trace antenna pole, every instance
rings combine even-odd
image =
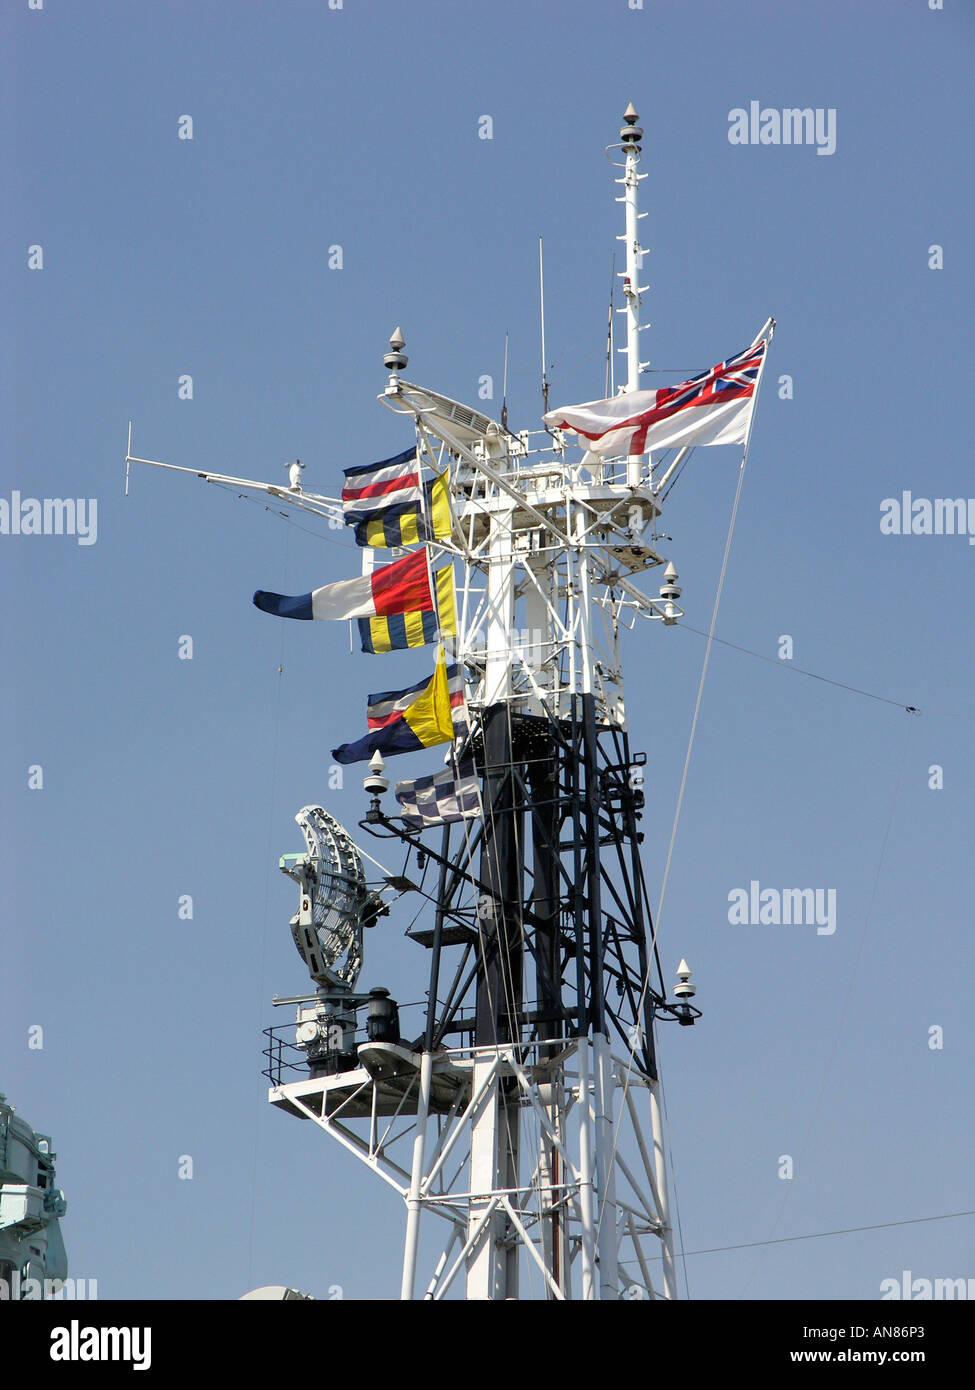
[[[615,277],[615,251],[612,262],[611,281],[608,314],[606,358],[606,377],[604,390],[607,397],[615,393],[613,363],[613,321]]]
[[[541,347],[541,374],[544,409],[543,413],[548,413],[549,407],[549,384],[546,373],[545,326],[544,287],[543,246],[543,237],[539,236],[539,267],[540,301]]]
[[[640,297],[639,274],[642,260],[638,232],[638,192],[640,176],[636,170],[642,153],[641,141],[643,132],[637,123],[639,118],[631,102],[624,114],[624,124],[620,132],[625,154],[624,189],[626,266],[623,283],[627,328],[627,377],[626,392],[630,393],[639,390],[640,374]],[[643,470],[642,456],[635,455],[628,458],[627,483],[632,486],[639,485]]]

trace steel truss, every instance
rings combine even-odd
[[[481,776],[483,816],[443,830],[439,851],[386,815],[376,798],[362,826],[436,862],[440,877],[433,926],[408,933],[430,953],[430,985],[423,1035],[400,1042],[397,1008],[385,989],[355,996],[358,937],[343,979],[329,975],[311,905],[319,868],[305,856],[287,856],[309,902],[293,924],[320,993],[276,1002],[300,1004],[295,1045],[270,1030],[270,1102],[294,1115],[311,1120],[401,1193],[408,1207],[402,1297],[417,1296],[420,1220],[424,1210],[448,1220],[451,1233],[427,1286],[429,1298],[447,1297],[464,1281],[467,1298],[515,1298],[538,1289],[548,1298],[677,1297],[654,1030],[660,1021],[694,1022],[688,971],[669,1003],[663,987],[639,850],[644,756],[630,751],[619,635],[641,617],[673,624],[683,617],[672,565],[655,599],[634,578],[665,563],[658,550],[660,509],[691,450],[607,460],[575,449],[560,430],[515,433],[477,410],[404,379],[405,343],[397,328],[383,360],[390,373],[379,401],[412,423],[420,466],[447,478],[453,528],[427,548],[432,564],[445,555],[460,562],[457,633],[443,638],[466,675],[470,736],[466,748]],[[624,304],[628,393],[640,388],[641,248],[638,237],[641,131],[630,105],[615,150],[625,214]],[[283,516],[294,509],[342,525],[342,499],[304,490],[296,461],[287,487],[134,456],[130,423],[125,468],[134,462],[180,471],[258,499]],[[364,1005],[386,1024],[355,1046],[355,1011]],[[284,1048],[300,1056],[299,1079],[285,1079]],[[368,899],[369,925],[385,907],[377,891]],[[401,893],[416,885],[387,874],[386,886]],[[371,571],[376,555],[366,549],[362,572]],[[643,1245],[647,1236],[661,1244],[653,1257]]]
[[[408,1212],[402,1296],[416,1297],[421,1213],[434,1211],[452,1226],[424,1296],[439,1299],[455,1288],[463,1270],[469,1298],[518,1298],[523,1286],[552,1299],[676,1296],[654,1039],[654,1020],[676,1016],[664,996],[639,853],[643,758],[631,754],[625,730],[596,726],[592,695],[574,698],[568,719],[513,714],[507,702],[484,711],[471,750],[484,779],[484,819],[444,828],[438,852],[382,814],[362,823],[375,834],[396,836],[437,862],[438,881],[433,929],[412,934],[430,953],[430,984],[423,1036],[403,1045],[362,1044],[354,1072],[272,1087],[271,1102],[315,1122],[402,1193]],[[647,1254],[647,1236],[661,1244],[654,1257]],[[353,1120],[368,1121],[365,1136],[352,1127]],[[655,1257],[661,1265],[655,1284],[649,1273]]]
[[[416,1247],[407,1245],[403,1296],[439,1300],[454,1292],[484,1250],[509,1277],[490,1297],[544,1297],[555,1300],[602,1297],[663,1298],[672,1269],[672,1251],[660,1213],[667,1210],[658,1157],[644,1141],[641,1098],[651,1083],[632,1072],[630,1057],[579,1037],[553,1037],[542,1043],[442,1049],[424,1054],[391,1114],[384,1113],[383,1080],[364,1069],[343,1079],[335,1106],[319,1107],[305,1082],[271,1088],[270,1101],[315,1123],[403,1197],[411,1224],[418,1230],[421,1211],[442,1218],[449,1228],[440,1254],[418,1291]],[[480,1116],[497,1110],[507,1147],[534,1156],[523,1177],[489,1189],[471,1184],[472,1142]],[[592,1179],[592,1158],[605,1090],[597,1073],[608,1072],[620,1124],[612,1205],[599,1203]],[[424,1082],[423,1059],[429,1072],[452,1077],[457,1090],[452,1104],[430,1102],[430,1077]],[[616,1252],[614,1285],[607,1288],[600,1249],[609,1246]],[[369,1119],[365,1135],[352,1128],[352,1118]],[[528,1256],[519,1270],[518,1251]],[[652,1265],[662,1265],[654,1279]]]

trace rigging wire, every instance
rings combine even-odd
[[[657,951],[657,937],[679,822],[714,634],[716,627],[746,469],[753,425],[763,375],[764,361],[756,380],[755,393],[744,442],[737,483],[723,555],[690,732],[656,913],[652,918],[652,933],[647,967],[642,983],[637,1012],[638,1018],[642,1011],[651,980],[652,963]],[[635,1029],[621,1083],[624,1097],[628,1095],[640,1031]],[[615,1167],[623,1121],[623,1107],[614,1126],[613,1142],[607,1172],[612,1173]],[[605,1211],[601,1203],[597,1232],[601,1226]],[[775,322],[770,320],[773,334]]]
[[[922,713],[919,707],[880,695],[818,674],[792,664],[714,636],[713,632],[707,633],[688,624],[681,622],[676,625],[714,642],[767,662],[781,669],[786,669],[876,701],[891,705],[912,714]]]
[[[793,664],[715,636],[714,642],[771,664],[781,669],[786,669],[861,696],[891,705],[913,715],[921,715],[962,720],[968,722],[975,722],[975,715],[933,708],[927,705],[921,707],[875,693],[793,665]],[[684,622],[674,625],[706,638],[707,633]]]
[[[699,681],[696,700],[664,870],[657,911],[652,918],[653,924],[647,970],[643,979],[637,1014],[642,1011],[651,979],[651,963],[656,952],[661,913],[667,885],[702,699],[709,662],[713,635],[717,622],[723,588],[743,485],[748,453],[747,442],[743,452],[713,607],[709,636]],[[628,1094],[639,1036],[635,1034],[630,1046],[625,1073],[621,1079],[624,1097]],[[623,1121],[623,1106],[615,1123],[612,1148],[607,1171],[612,1172],[615,1167]],[[601,1206],[597,1231],[604,1217],[604,1210]]]
[[[701,672],[670,838],[654,922],[653,943],[655,947],[668,882],[673,854],[699,716],[714,637],[745,474],[747,455],[747,448],[742,457],[727,536],[721,565]]]
[[[318,531],[302,526],[291,518],[288,514],[261,500],[239,491],[234,485],[214,481],[211,485],[218,487],[232,494],[239,500],[246,501],[258,506],[272,516],[283,521],[288,525],[317,539],[338,545],[350,551],[355,551],[358,547],[345,541],[325,535]]]
[[[914,725],[909,721],[907,729],[902,756],[880,848],[870,899],[852,967],[848,973],[846,990],[835,1031],[831,1049],[825,1065],[819,1092],[810,1112],[805,1134],[797,1151],[800,1159],[806,1153],[838,1049],[840,1037],[845,1024],[856,978],[876,902],[881,874],[895,812],[901,788]],[[790,1192],[787,1183],[777,1214],[772,1224],[768,1243],[772,1243],[772,1235],[783,1216]],[[763,1257],[760,1256],[746,1282],[743,1291],[747,1291],[758,1272]]]
[[[691,456],[689,452],[681,463],[680,463],[665,490],[659,498],[661,504],[666,501],[683,472]]]
[[[710,1247],[684,1252],[688,1257],[714,1253],[720,1253],[768,1246],[870,1231],[902,1227],[914,1224],[920,1224],[975,1216],[975,1209],[952,1213],[948,1213],[831,1230],[770,1239],[765,1241],[746,1242],[717,1247]],[[661,1260],[662,1256],[652,1256],[652,1260]],[[633,1261],[621,1261],[621,1263],[633,1263]]]

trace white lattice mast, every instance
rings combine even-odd
[[[320,806],[302,808],[307,853],[283,856],[280,867],[300,885],[299,909],[290,926],[317,991],[274,1002],[298,1005],[297,1030],[268,1029],[269,1099],[276,1107],[313,1122],[403,1196],[407,1213],[401,1297],[446,1298],[463,1285],[469,1299],[517,1298],[531,1276],[548,1298],[677,1297],[653,1020],[695,1021],[689,972],[681,965],[672,1003],[662,984],[639,853],[642,755],[629,750],[619,635],[640,616],[672,625],[683,617],[672,564],[656,599],[633,581],[666,561],[656,550],[660,495],[690,450],[679,448],[654,485],[652,461],[641,456],[606,458],[577,450],[561,429],[515,432],[480,411],[405,380],[405,341],[397,327],[383,358],[389,376],[379,400],[415,429],[418,468],[448,477],[453,526],[427,552],[430,561],[452,556],[460,574],[458,634],[445,639],[466,675],[470,735],[463,750],[481,775],[483,812],[476,827],[444,827],[440,852],[381,809],[389,781],[373,763],[363,785],[373,799],[360,827],[387,839],[397,837],[439,877],[433,929],[406,933],[430,953],[430,985],[422,1038],[401,1039],[397,1005],[382,986],[356,994],[364,932],[388,909],[383,894],[422,891],[405,873],[367,882],[359,855],[379,866]],[[629,105],[620,135],[625,232],[626,395],[639,391],[640,356],[639,117]],[[133,457],[130,425],[126,460],[182,472],[340,524],[342,500],[303,487],[301,463],[287,464],[287,486]],[[420,1275],[421,1223],[446,1220],[449,1238],[426,1285]],[[655,1283],[642,1241],[660,1240],[661,1272]]]
[[[451,851],[444,831],[441,853],[395,826],[380,807],[382,772],[365,779],[374,799],[362,825],[398,834],[440,867],[434,930],[415,935],[431,952],[431,980],[424,1038],[409,1045],[381,1027],[332,1058],[322,1001],[300,1001],[298,1046],[313,1063],[311,1079],[291,1081],[272,1066],[271,1103],[316,1123],[402,1194],[407,1212],[401,1296],[441,1299],[463,1286],[469,1300],[520,1298],[530,1278],[547,1298],[677,1297],[652,1020],[662,1014],[688,1024],[697,1013],[686,1004],[671,1005],[650,981],[655,959],[636,826],[643,800],[635,785],[625,717],[619,629],[642,615],[670,625],[682,616],[671,566],[657,600],[643,593],[632,576],[665,563],[649,537],[660,508],[644,458],[573,457],[561,431],[517,434],[478,411],[404,379],[405,343],[397,328],[383,360],[390,374],[380,400],[415,423],[420,457],[438,472],[449,466],[454,532],[440,544],[462,564],[456,656],[469,672],[468,706],[485,809],[472,844],[469,830]],[[639,124],[630,105],[621,133],[626,245],[627,393],[639,389]],[[420,1274],[421,1228],[435,1216],[448,1222],[448,1240],[428,1282]],[[452,985],[442,986],[441,960],[456,945],[464,948]],[[642,1242],[660,1240],[660,1271],[655,1280]],[[378,999],[369,1014],[390,1018],[389,1001]]]
[[[626,225],[625,234],[626,268],[624,282],[625,308],[627,328],[627,394],[640,390],[640,374],[650,364],[641,361],[640,344],[642,294],[648,287],[639,283],[644,253],[639,237],[639,221],[648,214],[639,212],[639,182],[648,175],[639,173],[637,166],[642,156],[642,130],[634,104],[630,102],[626,109],[620,135],[625,161],[623,181]],[[659,1078],[652,1078],[648,1083],[653,1153],[652,1168],[656,1178],[653,1196],[660,1220],[663,1258],[663,1283],[667,1298],[677,1297],[673,1234],[670,1214],[663,1118]],[[639,486],[643,476],[643,461],[641,455],[628,459],[627,480],[631,486]],[[648,456],[648,473],[652,490],[652,457]],[[625,1101],[632,1104],[628,1094]]]

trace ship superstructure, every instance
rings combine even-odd
[[[67,1257],[59,1223],[66,1211],[65,1194],[56,1186],[55,1155],[50,1136],[36,1132],[20,1117],[4,1095],[0,1093],[0,1298],[38,1300],[52,1297],[61,1288],[67,1275]]]

